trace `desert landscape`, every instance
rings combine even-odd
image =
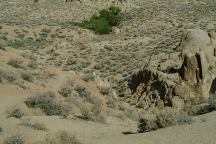
[[[216,53],[216,0],[9,0],[0,0],[0,144],[216,144],[216,139]]]

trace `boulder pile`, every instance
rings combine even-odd
[[[165,105],[179,108],[183,107],[185,102],[188,101],[198,102],[207,100],[211,94],[214,94],[216,90],[216,31],[207,32],[200,29],[191,29],[184,31],[181,42],[177,48],[177,52],[168,55],[168,60],[159,62],[154,62],[150,64],[138,73],[132,77],[129,83],[129,86],[133,93],[136,95],[137,105],[146,108],[152,105],[161,105],[161,101]]]

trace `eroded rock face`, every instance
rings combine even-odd
[[[181,52],[179,56],[180,56],[180,61],[178,61],[178,58],[169,56],[171,59],[163,64],[159,63],[158,67],[155,67],[155,65],[150,65],[143,70],[139,72],[139,77],[134,77],[136,81],[131,80],[131,89],[136,92],[139,96],[138,100],[144,100],[146,105],[147,100],[152,104],[153,102],[156,106],[158,102],[162,100],[165,105],[171,106],[179,108],[184,106],[184,100],[189,100],[197,101],[209,98],[210,92],[215,92],[216,90],[212,90],[215,88],[216,66],[216,32],[212,32],[208,33],[200,29],[194,29],[185,31],[182,37],[182,40],[178,48]],[[173,68],[173,65],[166,65],[169,64],[173,64],[173,61],[175,61],[177,66],[180,68],[177,70]]]
[[[215,48],[216,46],[214,42],[215,40],[214,32],[208,33],[204,31],[199,29],[194,29],[196,30],[188,30],[183,37],[180,47],[182,49],[183,63],[180,70],[180,75],[184,83],[190,88],[190,92],[187,94],[178,93],[175,94],[179,96],[180,97],[185,97],[185,95],[189,95],[189,99],[192,98],[198,98],[196,99],[202,98],[207,99],[209,95],[210,90],[212,81],[214,76],[209,74],[209,70],[212,65],[211,64],[215,59],[214,52],[215,54]],[[182,91],[186,89],[183,88],[177,84],[176,89],[182,89]]]

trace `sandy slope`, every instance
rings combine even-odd
[[[76,134],[79,140],[85,144],[132,144],[130,143],[138,144],[142,144],[146,143],[151,144],[157,144],[155,143],[164,144],[215,144],[216,136],[215,138],[216,128],[215,120],[216,118],[216,112],[209,113],[195,118],[195,123],[189,125],[179,126],[162,129],[152,132],[141,134],[136,134],[136,123],[131,121],[125,121],[115,120],[110,123],[106,124],[102,124],[93,122],[84,121],[79,119],[73,118],[63,119],[60,117],[51,116],[53,117],[43,116],[28,116],[24,117],[35,121],[39,121],[44,122],[48,130],[44,132],[42,131],[33,130],[32,128],[27,128],[20,125],[21,121],[16,119],[10,118],[11,119],[6,118],[5,111],[10,107],[14,105],[18,105],[24,107],[23,102],[24,99],[32,93],[30,92],[22,91],[10,86],[1,86],[0,91],[1,91],[0,95],[1,99],[0,104],[0,124],[4,130],[4,134],[0,134],[0,143],[6,135],[11,134],[19,133],[23,134],[26,138],[28,142],[36,141],[42,138],[48,133],[60,130],[65,130],[70,132]],[[128,132],[135,133],[133,134],[123,134]]]

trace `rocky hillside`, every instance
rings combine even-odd
[[[0,139],[0,143],[7,144],[13,144],[12,140],[20,143],[41,144],[48,142],[52,144],[58,143],[73,144],[84,143],[88,144],[99,143],[141,143],[146,142],[157,143],[162,139],[161,143],[190,143],[189,137],[179,141],[173,138],[168,141],[157,135],[170,135],[170,129],[174,137],[183,130],[190,129],[193,136],[192,143],[204,143],[199,140],[206,135],[199,131],[205,126],[207,132],[209,128],[210,135],[206,138],[210,144],[214,142],[214,126],[213,121],[215,113],[211,113],[216,107],[215,88],[216,90],[216,63],[216,1],[212,0],[88,0],[42,0],[35,1],[31,0],[0,0]],[[121,11],[119,15],[120,23],[110,28],[111,32],[107,34],[99,34],[81,25],[85,23],[95,22],[102,14],[107,13],[102,19],[109,17],[106,10],[112,6],[118,7]],[[180,134],[179,138],[185,138],[185,134]],[[207,119],[201,115],[206,113]],[[154,132],[149,131],[165,128]],[[180,126],[165,129],[176,125]]]

